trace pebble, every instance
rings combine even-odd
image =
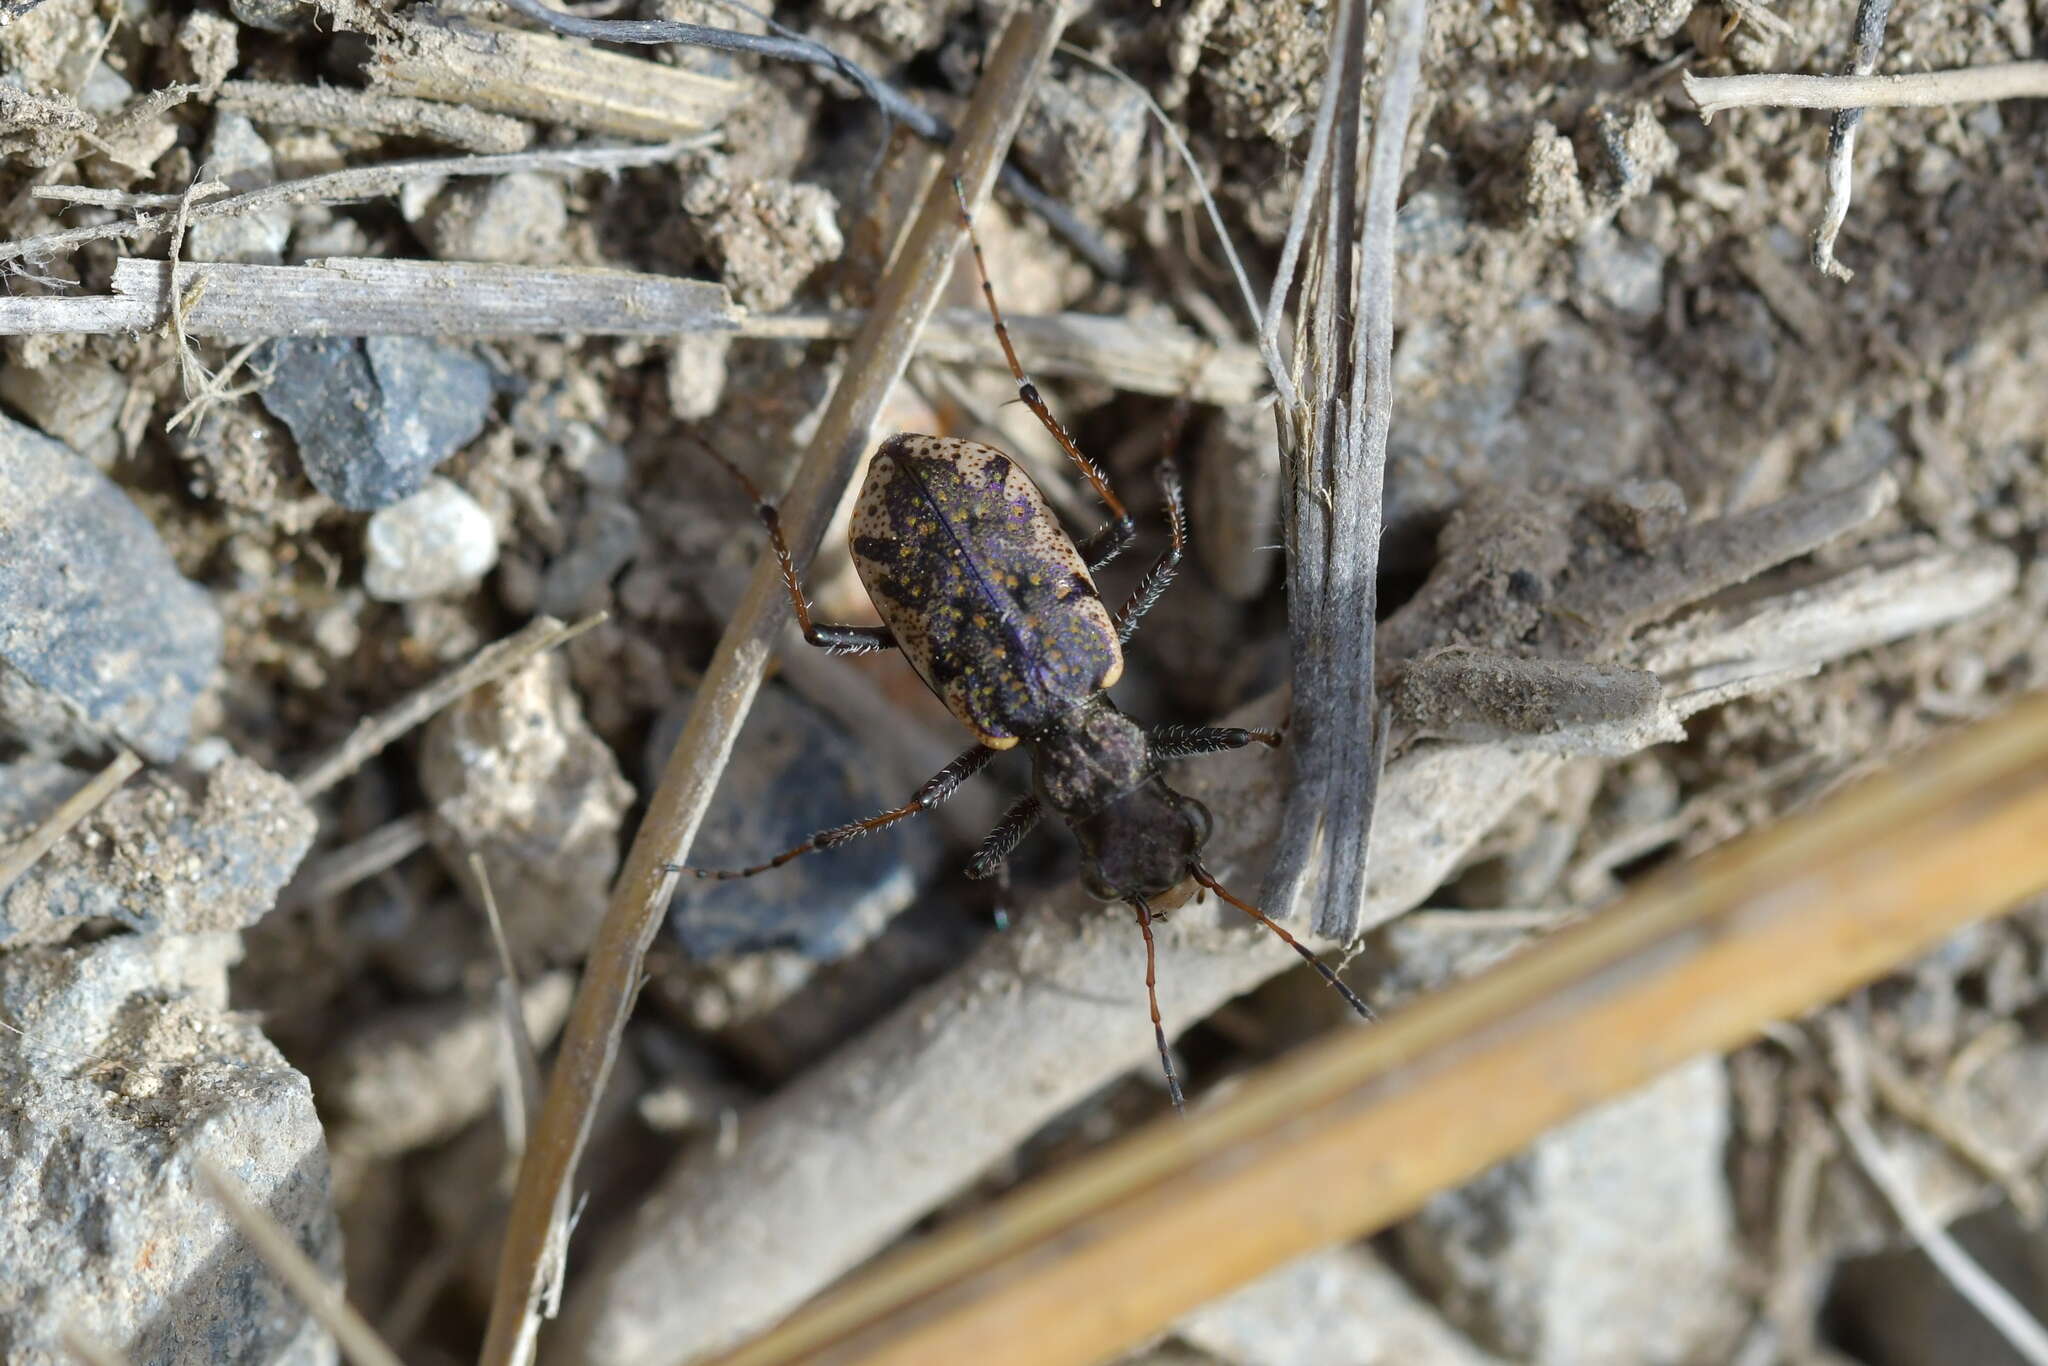
[[[239,935],[115,935],[83,946],[32,945],[0,956],[0,1093],[0,1266],[6,1267],[6,1360],[13,1366],[56,1366],[76,1360],[61,1339],[66,1330],[116,1346],[123,1361],[332,1363],[335,1347],[299,1297],[283,1286],[200,1186],[194,1167],[204,1158],[232,1176],[292,1237],[339,1294],[341,1245],[322,1130],[306,1079],[290,1067],[249,1017],[228,1010],[227,967],[240,956]]]
[[[0,947],[64,939],[90,922],[114,922],[135,930],[189,933],[239,930],[267,914],[313,841],[317,821],[290,782],[245,758],[230,755],[212,769],[196,797],[170,780],[133,780],[111,795],[10,886],[0,891]],[[0,833],[32,828],[86,775],[49,760],[30,758],[0,767],[0,791],[16,788],[27,797],[0,802]]]
[[[1136,87],[1105,73],[1084,70],[1041,84],[1016,137],[1016,153],[1052,194],[1078,207],[1100,211],[1127,204],[1143,185],[1140,167],[1148,121],[1147,98]]]
[[[420,491],[432,469],[478,436],[492,408],[492,370],[468,350],[419,338],[389,336],[364,338],[281,338],[271,342],[257,364],[274,375],[261,397],[266,408],[292,431],[308,478],[319,491],[343,507],[360,511],[387,507]]]
[[[498,549],[497,533],[484,509],[460,487],[435,476],[419,492],[372,515],[364,527],[365,566],[362,586],[371,597],[385,602],[409,602],[468,588],[496,564]]]
[[[1584,291],[1625,317],[1644,322],[1662,313],[1665,255],[1656,245],[1603,226],[1584,234],[1574,256],[1575,280]]]
[[[98,748],[115,739],[157,763],[175,759],[188,741],[194,705],[221,663],[222,623],[210,595],[182,577],[155,528],[124,492],[75,451],[27,427],[0,416],[0,729],[37,749]]]
[[[565,191],[556,177],[530,172],[520,172],[500,177],[462,181],[445,190],[422,215],[417,227],[434,256],[442,260],[546,265],[560,259],[568,215]]]
[[[862,946],[911,901],[915,887],[900,825],[797,860],[768,875],[719,883],[680,879],[668,913],[668,930],[695,960],[787,948],[818,962],[842,958]],[[761,688],[687,858],[692,865],[719,868],[753,865],[799,843],[816,832],[899,805],[903,795],[885,790],[852,738],[776,685]],[[684,694],[657,721],[648,744],[650,784],[663,766],[688,714],[690,695]]]

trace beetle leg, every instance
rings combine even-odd
[[[700,879],[728,880],[753,876],[783,865],[803,855],[834,847],[908,818],[941,803],[983,768],[998,752],[978,744],[957,757],[943,769],[925,782],[909,802],[872,817],[816,833],[800,844],[764,862],[747,868],[727,870],[689,867],[676,864],[661,865],[660,872],[687,872]]]
[[[1162,762],[1242,748],[1256,741],[1273,748],[1282,741],[1278,731],[1239,728],[1169,724],[1156,727],[1147,737],[1152,758]]]
[[[1028,795],[1019,799],[1008,808],[997,825],[988,835],[966,869],[966,875],[973,879],[983,879],[993,875],[1004,866],[1008,857],[1040,819],[1041,805],[1036,795]]]
[[[1131,515],[1114,492],[1103,469],[1079,448],[1070,434],[1050,411],[1038,389],[1023,370],[996,298],[960,180],[956,175],[954,185],[961,223],[967,234],[983,292],[1002,349],[1018,387],[1019,397],[1059,444],[1105,506],[1111,523],[1089,541],[1091,546],[1108,536],[1100,562],[1106,563],[1129,544],[1134,532]],[[1097,567],[1096,554],[1088,557],[1091,571]]]
[[[1156,944],[1152,929],[1153,920],[1160,918],[1142,898],[1133,898],[1129,904],[1134,908],[1147,953],[1145,981],[1151,1018],[1171,1101],[1177,1113],[1185,1114],[1183,1094],[1168,1046],[1156,992]]]
[[[1185,504],[1177,463],[1169,457],[1159,465],[1159,478],[1169,522],[1170,545],[1142,578],[1133,593],[1117,614],[1116,621],[1120,645],[1128,643],[1145,613],[1149,611],[1177,575],[1187,542],[1187,525]]]
[[[893,635],[886,626],[843,625],[814,622],[795,568],[793,556],[782,529],[778,510],[767,500],[749,476],[708,443],[698,442],[741,486],[744,492],[755,504],[757,515],[767,529],[794,612],[806,642],[836,655],[860,655],[888,649],[897,645]]]

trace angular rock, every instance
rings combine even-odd
[[[193,706],[220,663],[222,623],[210,595],[181,576],[156,530],[121,490],[78,454],[27,427],[0,417],[0,728],[38,748],[99,747],[115,739],[157,763],[176,759],[188,740]]]
[[[9,887],[0,891],[0,946],[61,940],[91,921],[114,921],[137,930],[186,932],[237,931],[268,912],[315,837],[316,819],[290,782],[241,757],[229,757],[210,772],[197,799],[166,779],[134,780],[111,796]],[[0,771],[0,838],[33,827],[86,776],[49,761],[28,758]]]
[[[545,656],[451,706],[426,726],[419,759],[421,783],[439,818],[432,839],[448,870],[483,904],[467,860],[471,850],[481,854],[513,950],[525,963],[565,961],[584,952],[604,908],[619,854],[618,831],[633,794],[612,753],[588,726],[559,656]]]
[[[493,387],[491,369],[467,350],[413,337],[364,338],[280,338],[270,343],[258,364],[273,375],[261,398],[265,406],[293,431],[308,478],[324,494],[345,508],[374,511],[417,493],[433,469],[477,436],[489,414]]]
[[[791,948],[811,959],[829,961],[851,953],[872,938],[913,897],[915,880],[903,852],[904,829],[892,827],[828,851],[795,860],[771,875],[719,883],[680,879],[668,914],[668,930],[697,960]],[[692,865],[724,869],[759,863],[817,832],[891,808],[903,798],[883,788],[851,739],[817,713],[773,685],[758,694],[688,857]],[[680,732],[690,702],[686,694],[657,722],[649,743],[649,770],[657,771]]]
[[[210,219],[191,224],[185,237],[185,254],[190,260],[274,264],[280,261],[293,224],[290,210],[280,208]],[[201,158],[210,176],[241,192],[274,183],[277,177],[273,152],[247,116],[236,112],[218,112]]]
[[[328,1160],[308,1084],[247,1019],[227,1013],[226,967],[239,951],[235,935],[120,935],[80,948],[28,947],[0,956],[0,1015],[14,1028],[0,1035],[0,1258],[6,1362],[13,1366],[67,1366],[75,1360],[58,1335],[75,1330],[134,1363],[232,1361],[324,1366],[337,1358],[332,1342],[197,1184],[194,1164],[205,1158],[236,1179],[333,1281],[339,1281],[340,1237],[330,1200]]]
[[[1642,1363],[1726,1359],[1744,1322],[1734,1287],[1740,1269],[1723,1158],[1728,1136],[1728,1089],[1722,1060],[1708,1057],[1686,1065],[1628,1097],[1600,1107],[1459,1189],[1435,1198],[1399,1230],[1410,1268],[1451,1318],[1489,1349],[1530,1366],[1638,1366]]]

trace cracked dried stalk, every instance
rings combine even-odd
[[[504,1366],[523,1360],[537,1326],[536,1313],[590,1123],[640,984],[646,951],[660,923],[675,875],[658,870],[683,862],[767,665],[771,649],[790,624],[776,560],[764,555],[695,696],[693,706],[614,887],[613,899],[592,947],[524,1161],[508,1221],[483,1362]],[[1014,13],[993,49],[942,173],[928,186],[920,212],[882,283],[866,326],[849,351],[843,373],[781,509],[790,543],[806,561],[815,550],[833,511],[846,497],[888,392],[905,371],[918,334],[949,279],[962,236],[950,181],[957,175],[972,203],[987,194],[1066,20],[1062,5],[1025,5]]]
[[[1275,918],[1296,918],[1313,901],[1315,932],[1346,943],[1360,933],[1367,894],[1367,854],[1382,760],[1373,674],[1382,483],[1393,398],[1391,355],[1395,211],[1408,128],[1417,90],[1427,11],[1421,0],[1403,0],[1392,9],[1361,229],[1355,211],[1367,20],[1364,0],[1348,0],[1332,11],[1331,54],[1314,143],[1328,149],[1312,196],[1297,202],[1287,252],[1314,216],[1303,289],[1306,306],[1294,339],[1296,401],[1279,404],[1294,700],[1288,731],[1297,773],[1262,901]],[[1266,322],[1273,327],[1291,280],[1288,256]]]

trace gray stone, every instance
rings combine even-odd
[[[1725,1359],[1744,1322],[1735,1290],[1740,1268],[1723,1159],[1729,1133],[1729,1090],[1722,1060],[1709,1057],[1687,1064],[1640,1091],[1591,1112],[1457,1190],[1439,1196],[1399,1229],[1409,1266],[1450,1318],[1492,1351],[1532,1366],[1638,1366],[1642,1363]]]
[[[27,947],[0,957],[0,1051],[0,1266],[4,1266],[4,1357],[11,1366],[67,1366],[75,1360],[58,1336],[69,1328],[139,1366],[208,1361],[323,1366],[337,1359],[332,1342],[198,1185],[194,1166],[204,1158],[237,1180],[335,1283],[340,1275],[340,1238],[330,1198],[328,1160],[309,1087],[247,1018],[227,1011],[226,967],[240,951],[234,934],[117,936],[81,948]]]
[[[372,515],[365,527],[364,589],[372,598],[392,602],[415,601],[470,587],[496,564],[498,549],[496,531],[484,510],[464,490],[436,476],[415,494]]]
[[[220,663],[222,624],[209,594],[181,576],[152,524],[118,487],[74,451],[22,425],[0,417],[0,728],[37,747],[99,746],[116,739],[157,763],[176,759],[189,737],[193,707]]]
[[[576,524],[569,547],[549,564],[540,585],[539,611],[558,617],[572,617],[594,605],[603,588],[637,555],[641,541],[641,520],[630,506],[618,499],[602,496],[593,498]]]
[[[819,714],[773,685],[761,688],[688,857],[693,866],[728,868],[757,864],[818,832],[899,805],[903,796],[884,789],[855,742]],[[808,958],[829,961],[852,953],[873,937],[912,898],[915,882],[904,852],[905,831],[899,825],[796,861],[764,877],[715,883],[681,879],[671,904],[667,927],[692,957],[700,960],[772,949],[793,949]],[[691,699],[686,693],[658,720],[649,741],[649,770],[657,773],[681,729]]]
[[[126,378],[109,363],[87,353],[36,366],[16,363],[0,367],[0,397],[48,435],[88,457],[98,468],[109,468],[120,453],[120,444],[115,427],[130,387]]]
[[[292,430],[308,477],[318,490],[345,508],[374,511],[417,493],[433,469],[476,437],[489,415],[493,388],[491,369],[466,349],[411,337],[364,338],[280,338],[270,343],[258,364],[273,376],[262,395],[263,404]]]
[[[514,951],[525,962],[559,962],[582,955],[603,913],[619,854],[618,831],[634,795],[611,752],[588,726],[559,656],[550,655],[469,694],[425,726],[419,761],[420,781],[439,818],[433,832],[434,846],[452,875],[483,905],[467,857],[480,853]]]
[[[0,946],[61,939],[92,921],[114,921],[138,930],[236,931],[265,915],[311,844],[317,821],[290,782],[241,757],[230,757],[210,771],[198,798],[162,778],[136,779],[112,795],[0,895]],[[47,760],[27,759],[0,769],[0,840],[33,827],[86,776]]]

